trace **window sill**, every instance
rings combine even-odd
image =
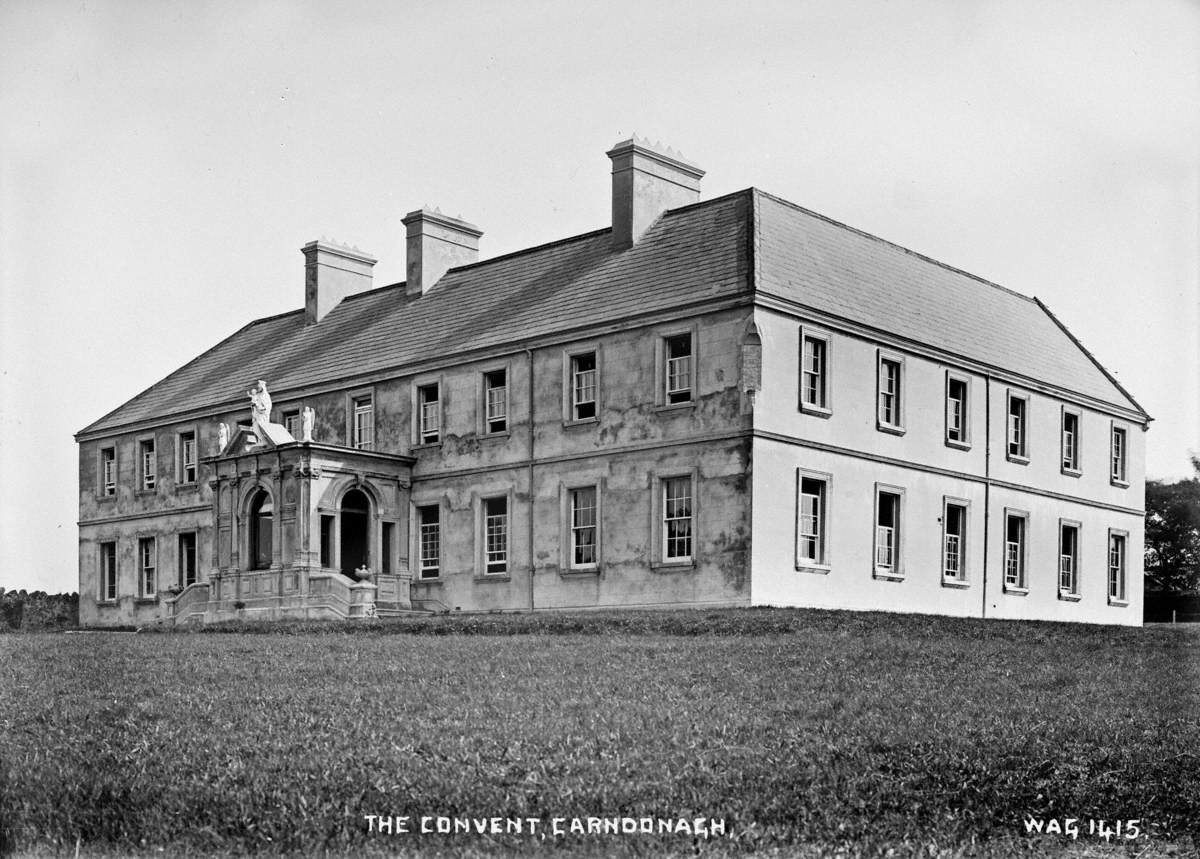
[[[1071,602],[1079,602],[1082,598],[1080,594],[1068,592],[1059,591],[1058,595],[1058,599]]]
[[[501,582],[507,582],[511,581],[511,574],[507,573],[494,573],[490,574],[474,575],[474,581],[478,583]]]
[[[903,573],[883,571],[877,569],[873,571],[873,577],[878,580],[893,581],[899,582],[905,578]]]
[[[484,432],[479,435],[479,439],[482,441],[494,441],[506,439],[511,436],[511,431],[506,429],[507,430],[501,430],[489,432]]]
[[[815,417],[824,418],[828,418],[832,416],[832,409],[828,407],[819,406],[812,404],[801,403],[799,409],[801,413]]]
[[[877,422],[877,430],[881,432],[901,436],[906,433],[906,429],[903,426],[886,424],[881,422]]]
[[[114,494],[97,494],[95,497],[97,501],[101,503],[112,502],[116,501],[118,495]]]
[[[559,573],[560,577],[567,578],[586,578],[597,577],[600,573],[600,569],[598,565],[592,565],[592,566],[576,568],[560,568]]]
[[[657,412],[684,412],[695,409],[696,403],[693,399],[688,401],[676,403],[660,403],[655,405],[654,410]]]
[[[795,569],[800,572],[821,575],[828,575],[831,571],[831,566],[827,564],[800,562],[795,564]]]
[[[1006,594],[1021,596],[1027,596],[1030,590],[1027,588],[1005,585],[1002,591]]]
[[[681,559],[677,560],[652,562],[650,566],[652,571],[665,572],[670,572],[691,570],[695,568],[695,563],[694,559]]]
[[[1120,607],[1124,608],[1129,606],[1129,602],[1127,600],[1123,600],[1117,599],[1110,597],[1108,600],[1108,605],[1116,607]]]
[[[135,605],[142,605],[157,604],[158,600],[157,596],[144,596],[135,598]]]
[[[190,481],[192,482],[178,483],[174,487],[176,492],[187,491],[194,491],[198,489],[199,485],[197,481]]]
[[[413,451],[417,451],[442,447],[442,442],[440,441],[420,442],[413,445],[411,449]]]
[[[119,600],[115,599],[110,600],[97,600],[96,605],[99,608],[116,608],[119,604]]]
[[[599,416],[595,417],[576,419],[567,419],[563,421],[563,427],[567,429],[582,427],[598,424],[599,422]]]
[[[1030,461],[1029,457],[1025,455],[1017,455],[1009,453],[1006,455],[1008,461],[1021,465],[1028,465]]]
[[[953,440],[951,439],[945,439],[945,446],[956,449],[965,451],[969,451],[972,446],[970,442]]]
[[[1060,469],[1063,475],[1075,478],[1080,478],[1082,475],[1082,471],[1078,469],[1074,469],[1064,467]]]
[[[1124,489],[1129,488],[1130,484],[1128,481],[1114,478],[1110,477],[1110,485]]]
[[[947,578],[943,578],[941,583],[943,587],[957,589],[966,589],[970,587],[970,583],[964,580]]]

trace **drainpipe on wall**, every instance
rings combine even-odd
[[[991,422],[990,417],[990,384],[991,378],[989,374],[985,379],[985,496],[984,553],[981,588],[982,595],[981,618],[986,618],[987,576],[989,556],[989,536],[991,523],[990,512],[990,456],[991,452],[990,439]]]
[[[532,612],[535,606],[534,601],[535,553],[534,538],[534,524],[535,502],[534,479],[534,457],[535,435],[534,410],[535,393],[534,386],[534,367],[532,350],[527,348],[525,352],[528,364],[529,431],[528,452],[528,477],[529,507],[528,530],[529,558],[529,608]]]

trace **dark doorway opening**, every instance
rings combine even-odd
[[[343,497],[340,516],[341,572],[348,577],[357,580],[358,576],[354,571],[360,567],[370,566],[369,549],[369,523],[370,509],[368,497],[361,490],[352,489]]]
[[[270,569],[273,558],[273,505],[269,494],[264,490],[259,490],[252,502],[250,509],[250,570]]]

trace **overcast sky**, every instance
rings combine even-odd
[[[1044,301],[1155,417],[1147,440],[1149,477],[1185,477],[1188,449],[1200,450],[1200,4],[1193,2],[750,2],[206,3],[6,1],[0,4],[0,587],[76,590],[78,453],[71,435],[251,320],[303,306],[303,243],[327,235],[377,255],[376,285],[404,279],[403,214],[428,202],[481,226],[483,258],[606,226],[610,217],[608,147],[633,132],[668,143],[705,168],[706,199],[752,185]]]

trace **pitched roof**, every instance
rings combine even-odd
[[[820,311],[1144,414],[1142,410],[1038,302],[753,189],[666,212],[631,249],[612,250],[609,228],[450,270],[429,293],[407,297],[402,283],[347,297],[316,325],[306,325],[303,309],[254,321],[80,432],[91,433],[198,410],[223,408],[240,398],[241,385],[268,378],[277,397],[295,389],[409,367],[444,356],[508,345],[554,333],[589,329],[638,314],[659,312],[710,299],[750,294],[752,261],[758,265],[757,289]]]
[[[1144,411],[1040,302],[767,194],[757,192],[758,290],[786,298],[806,307],[1067,390],[1146,415]]]

